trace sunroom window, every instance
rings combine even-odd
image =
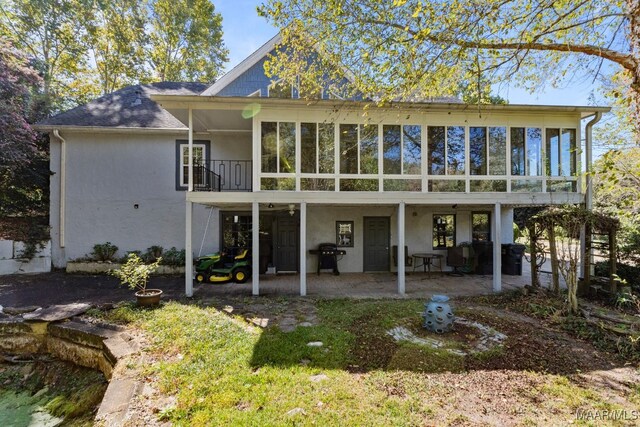
[[[301,125],[301,173],[321,173],[325,174],[334,172],[334,124],[330,123],[303,123]]]
[[[546,131],[546,156],[547,174],[550,176],[575,176],[577,167],[576,160],[576,129],[568,129],[548,128]]]
[[[421,166],[421,126],[417,125],[383,125],[383,166],[384,174],[420,174]]]
[[[539,128],[531,128],[513,127],[511,130],[511,171],[512,175],[519,175],[538,176],[542,175],[542,130]]]
[[[428,163],[429,173],[433,175],[464,175],[465,171],[465,138],[466,128],[463,126],[429,126],[427,131],[429,155]]]
[[[262,122],[261,127],[261,171],[269,173],[295,173],[295,158],[296,154],[295,145],[295,123],[291,122]]]

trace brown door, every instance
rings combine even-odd
[[[364,217],[363,248],[364,257],[363,270],[366,272],[385,272],[390,271],[389,247],[390,237],[390,223],[388,217]]]

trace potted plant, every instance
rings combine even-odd
[[[136,290],[135,295],[139,306],[151,306],[159,304],[160,299],[163,291],[159,289],[147,289],[147,284],[149,276],[158,268],[161,258],[150,264],[145,264],[139,256],[135,253],[130,253],[127,258],[126,262],[119,268],[110,272],[110,274],[120,279],[120,283],[127,286],[132,290]]]

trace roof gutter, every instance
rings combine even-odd
[[[59,246],[63,249],[65,246],[65,213],[66,205],[65,207],[66,193],[66,141],[60,134],[58,129],[53,129],[52,133],[60,142],[60,183],[59,206]]]
[[[586,181],[585,204],[586,210],[591,210],[593,206],[593,183],[592,156],[592,139],[593,141],[592,130],[593,126],[601,120],[602,116],[602,112],[598,111],[593,114],[594,118],[587,123],[585,127],[585,150],[586,172]]]
[[[184,134],[188,132],[188,128],[153,128],[119,127],[87,126],[65,125],[39,125],[37,124],[32,127],[38,131],[45,132],[64,131],[66,132],[100,134],[130,134],[134,133],[163,134]]]

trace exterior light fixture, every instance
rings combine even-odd
[[[289,215],[293,217],[295,214],[295,206],[294,204],[290,204],[288,205],[289,211]]]

